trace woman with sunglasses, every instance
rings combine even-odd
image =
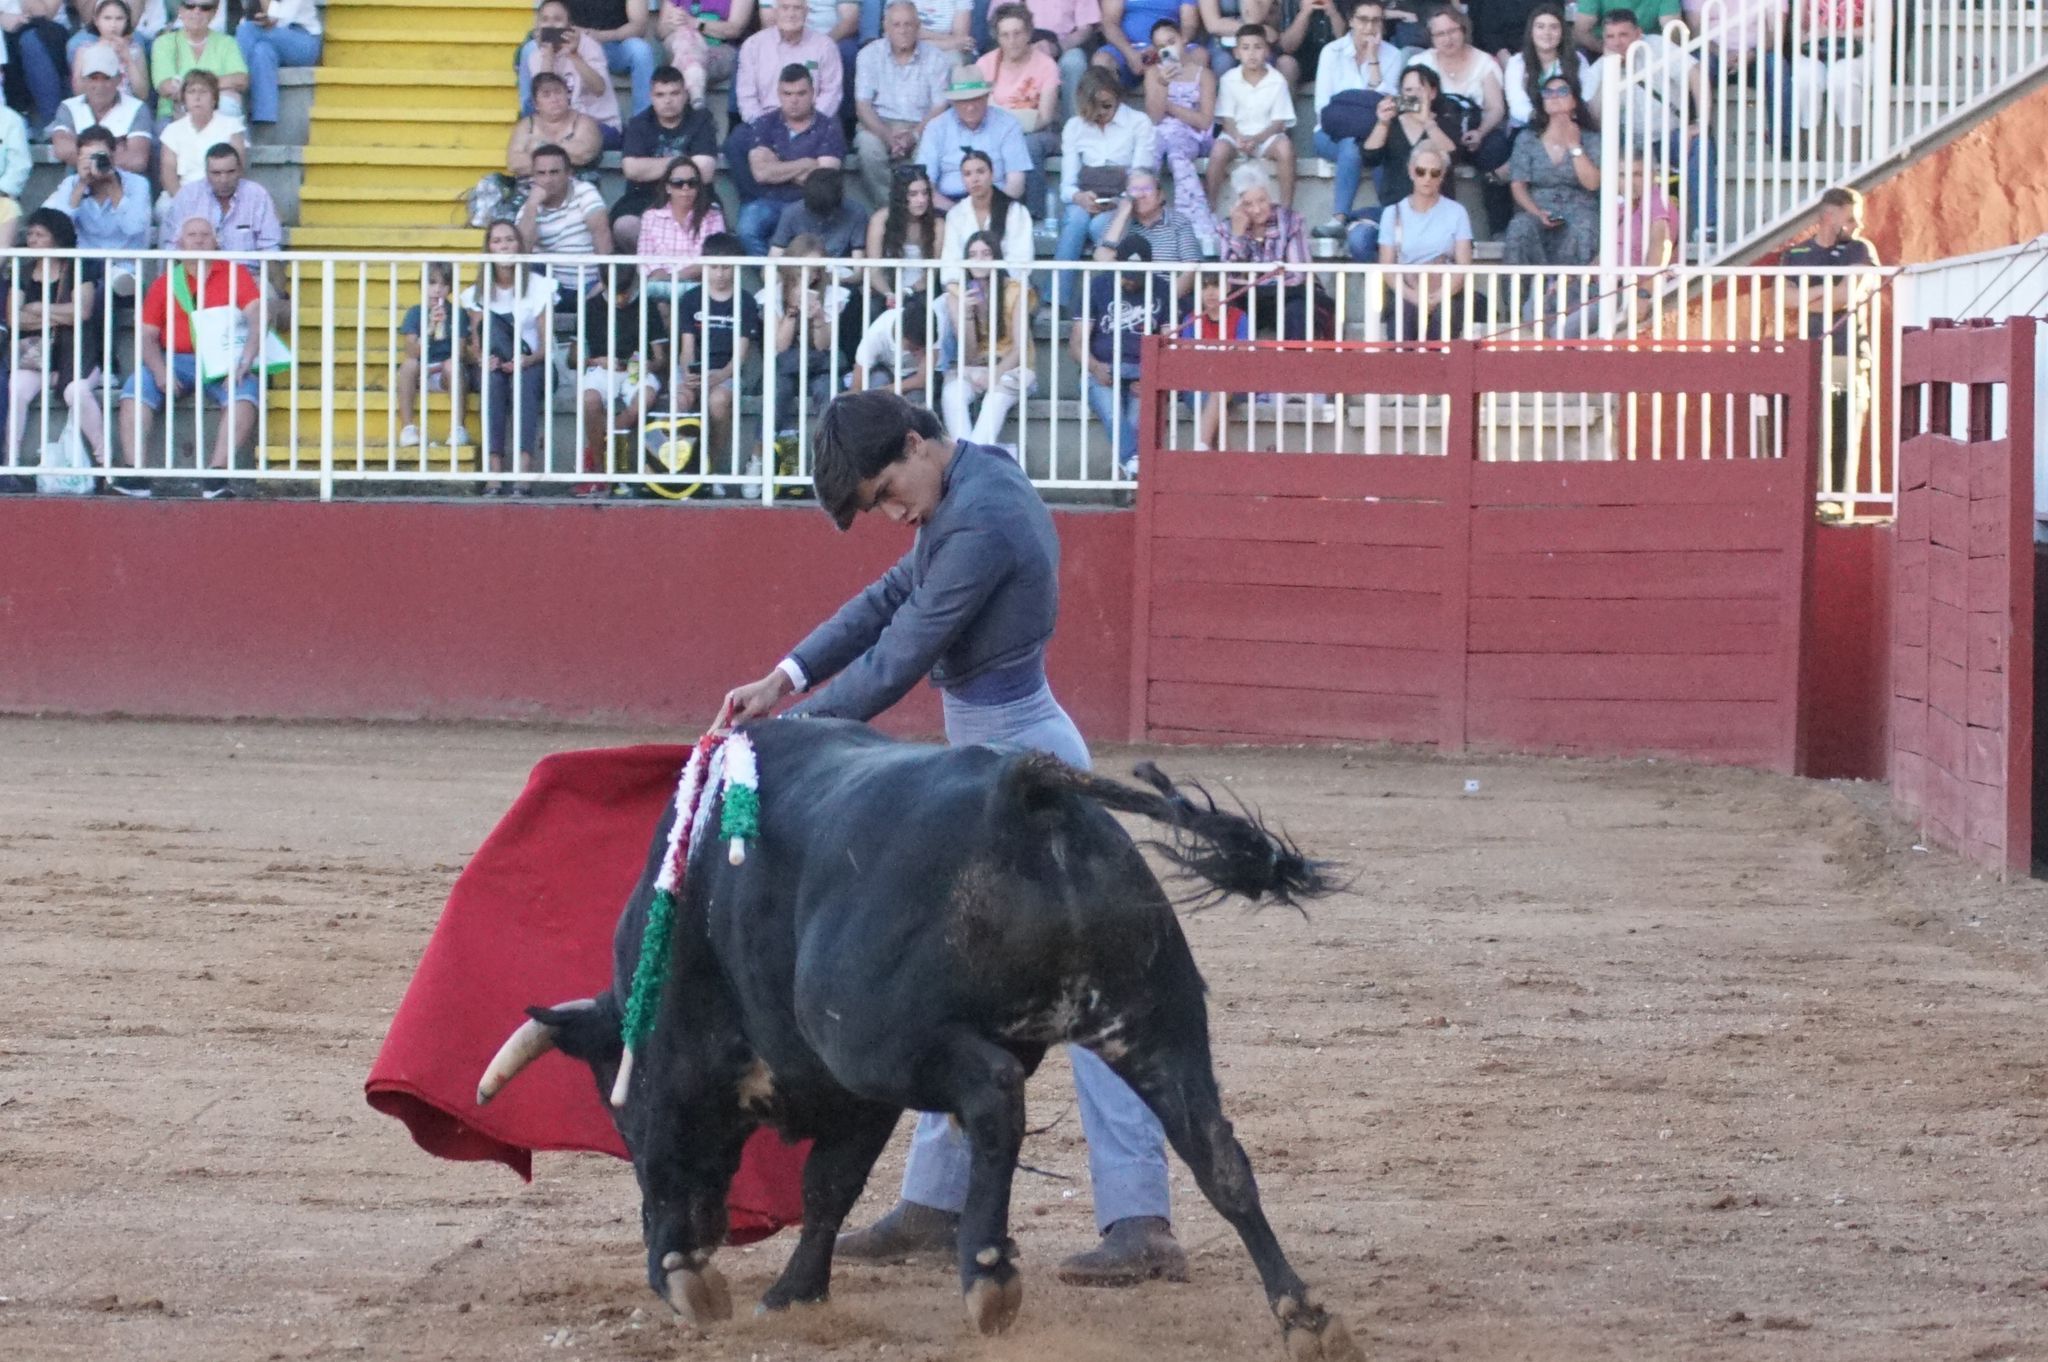
[[[672,304],[688,284],[698,280],[704,242],[708,237],[726,230],[722,211],[709,183],[691,156],[679,155],[671,159],[664,183],[668,202],[646,210],[639,221],[638,251],[643,291],[652,302]]]
[[[870,260],[886,262],[937,261],[945,238],[945,219],[935,208],[930,180],[925,167],[912,161],[893,168],[889,203],[870,216],[865,253]],[[891,268],[887,264],[865,269],[867,286],[876,299],[875,313],[900,306],[905,299],[924,290],[928,282],[925,268]]]
[[[1564,76],[1546,78],[1540,88],[1541,107],[1526,136],[1518,139],[1510,161],[1511,190],[1519,210],[1505,233],[1504,256],[1508,265],[1590,265],[1598,256],[1600,232],[1600,134],[1591,130],[1584,103]]]
[[[1403,341],[1457,339],[1463,335],[1467,278],[1462,271],[1433,272],[1423,267],[1472,264],[1473,236],[1469,215],[1457,201],[1443,193],[1451,162],[1449,154],[1432,146],[1421,146],[1412,153],[1407,167],[1412,193],[1387,209],[1380,223],[1379,259],[1382,264],[1414,267],[1412,272],[1390,274],[1383,315],[1387,339]]]
[[[178,26],[162,33],[152,45],[151,78],[159,98],[157,112],[160,123],[182,116],[182,78],[193,69],[210,70],[220,81],[220,112],[238,119],[244,117],[244,97],[251,85],[243,55],[232,38],[211,26],[220,6],[220,0],[180,0]]]

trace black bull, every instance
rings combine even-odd
[[[1320,868],[1254,821],[1187,798],[1154,769],[1139,768],[1157,793],[1092,776],[1038,755],[898,744],[857,723],[801,720],[756,725],[761,830],[742,866],[731,866],[716,837],[693,849],[674,930],[670,979],[617,1120],[641,1186],[649,1284],[678,1310],[701,1322],[731,1313],[723,1278],[707,1262],[726,1234],[725,1196],[748,1135],[763,1122],[815,1143],[804,1168],[802,1235],[763,1307],[826,1299],[835,1236],[905,1109],[953,1113],[972,1150],[970,1186],[959,1227],[959,1272],[970,1318],[985,1333],[1008,1326],[1023,1295],[1007,1224],[1012,1180],[1025,1130],[1025,1082],[1053,1043],[1076,1043],[1097,1052],[1150,1106],[1205,1195],[1243,1239],[1295,1357],[1354,1356],[1342,1320],[1316,1304],[1285,1256],[1261,1208],[1251,1167],[1222,1112],[1211,1062],[1203,984],[1168,896],[1110,809],[1151,817],[1171,829],[1167,855],[1216,891],[1289,900],[1329,890]],[[621,1023],[672,813],[665,819],[616,931],[614,984],[599,998],[530,1011],[478,1087],[485,1102],[529,1060],[553,1047],[590,1064],[601,1092],[609,1093],[622,1056]]]

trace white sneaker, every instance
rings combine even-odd
[[[470,445],[473,441],[465,426],[458,424],[451,428],[447,442],[450,447],[458,447]]]
[[[408,448],[417,447],[420,442],[420,434],[419,427],[415,424],[406,424],[398,435],[399,446]]]

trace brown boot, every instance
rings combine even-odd
[[[1070,1257],[1058,1264],[1057,1277],[1065,1283],[1084,1286],[1123,1287],[1154,1279],[1182,1282],[1187,1280],[1186,1254],[1174,1237],[1168,1220],[1158,1217],[1129,1217],[1110,1225],[1097,1248]]]
[[[956,1256],[959,1215],[904,1199],[867,1229],[841,1234],[836,1240],[834,1253],[837,1259],[870,1262],[899,1262],[914,1258]]]

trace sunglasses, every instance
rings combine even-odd
[[[667,181],[668,186],[673,189],[682,188],[696,188],[703,182],[695,178],[672,178]]]
[[[182,9],[205,11],[209,12],[218,8],[218,0],[214,0],[214,3],[204,3],[197,0],[185,0],[181,5]]]
[[[1417,168],[1410,172],[1411,178],[1416,179],[1426,178],[1431,179],[1440,179],[1444,177],[1445,171],[1439,168]]]
[[[1559,98],[1572,96],[1573,92],[1569,86],[1560,85],[1544,87],[1541,91],[1543,98]]]

